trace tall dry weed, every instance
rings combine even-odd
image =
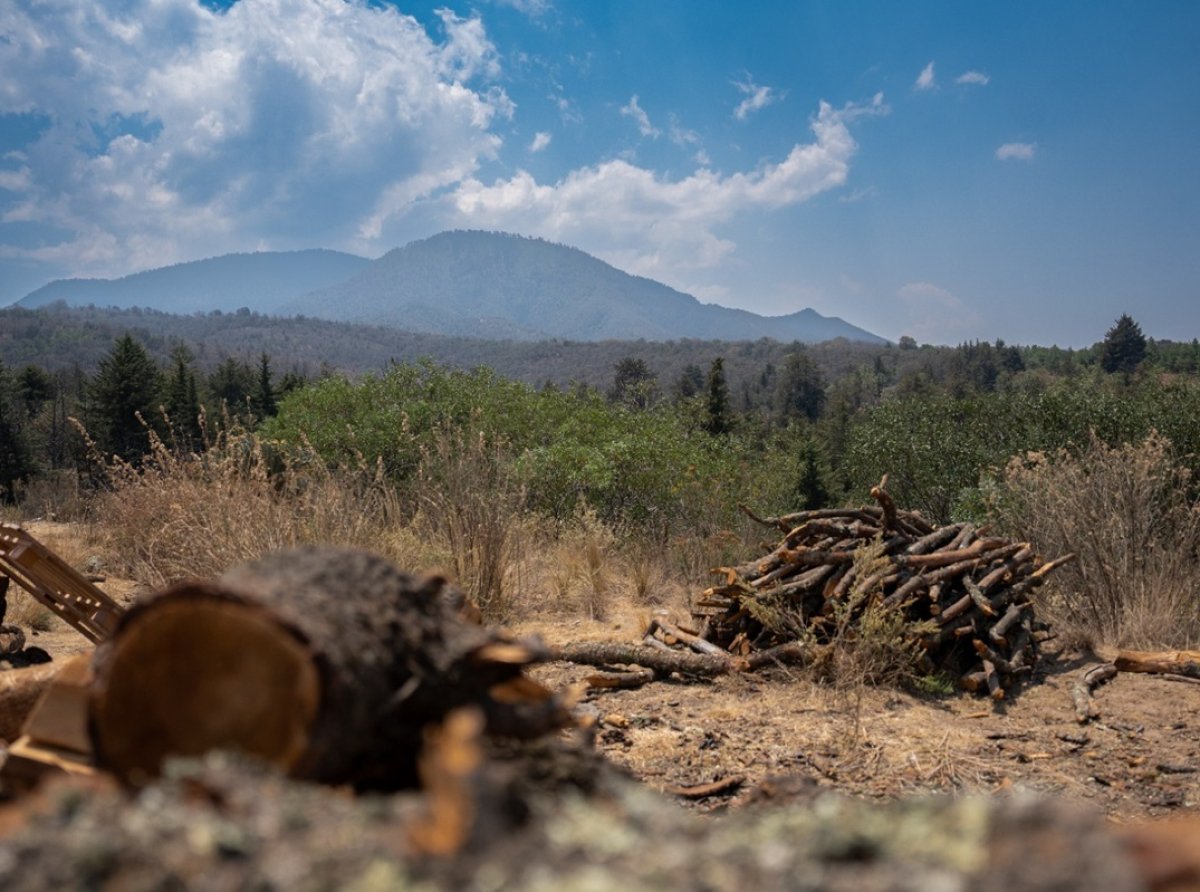
[[[398,498],[377,469],[332,470],[306,456],[289,455],[251,433],[228,424],[210,438],[205,451],[196,454],[177,451],[151,434],[152,450],[139,468],[114,460],[105,466],[106,487],[93,504],[95,536],[113,570],[154,589],[184,578],[215,576],[232,566],[278,549],[317,543],[386,550],[388,526],[401,514]]]
[[[993,500],[993,512],[1013,533],[1030,539],[1045,556],[1074,552],[1079,559],[1056,572],[1038,608],[1055,626],[1079,642],[1134,647],[1191,647],[1200,642],[1200,504],[1192,499],[1189,472],[1175,460],[1169,440],[1154,432],[1141,443],[1111,447],[1094,438],[1082,455],[1033,453],[1011,460]]]
[[[521,587],[526,533],[524,486],[498,444],[492,443],[480,432],[440,431],[423,453],[418,475],[417,501],[420,509],[412,527],[415,533],[441,551],[449,560],[448,571],[477,606],[486,621],[509,620],[517,593]]]
[[[616,565],[618,538],[590,507],[581,504],[573,517],[542,534],[538,576],[547,581],[552,595],[551,603],[539,605],[544,609],[567,613],[577,613],[600,621],[607,617],[613,599],[619,592],[618,580],[620,573]]]

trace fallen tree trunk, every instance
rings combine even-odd
[[[165,757],[198,754],[213,748],[236,748],[264,758],[298,777],[365,788],[414,786],[424,729],[461,706],[481,706],[490,731],[533,736],[565,721],[565,713],[545,689],[521,675],[523,666],[539,657],[539,650],[456,618],[451,603],[453,590],[440,577],[417,579],[370,553],[328,548],[308,548],[276,554],[234,570],[214,583],[184,583],[128,610],[99,658],[89,707],[91,732],[98,762],[126,782],[138,784],[158,774]]]
[[[1122,672],[1130,672],[1168,674],[1193,678],[1200,678],[1200,651],[1177,651],[1147,652],[1126,650],[1119,652],[1114,662],[1117,669]]]
[[[551,649],[549,659],[601,667],[624,665],[639,666],[662,675],[673,673],[703,677],[711,677],[739,672],[751,671],[771,665],[801,665],[812,661],[820,649],[793,642],[753,654],[748,657],[729,656],[725,657],[674,650],[662,650],[651,646],[604,642],[583,642]],[[596,687],[614,687],[621,686],[600,683]]]

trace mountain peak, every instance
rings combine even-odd
[[[392,250],[345,282],[309,294],[280,308],[280,312],[438,333],[492,337],[555,338],[578,340],[670,340],[684,338],[735,340],[773,339],[812,342],[836,338],[881,343],[885,340],[839,319],[824,317],[809,308],[786,316],[768,317],[706,303],[651,279],[630,275],[578,249],[534,237],[475,230],[446,231]],[[497,320],[513,327],[506,335],[497,334]],[[438,308],[438,321],[430,319],[430,307]]]
[[[734,341],[766,339],[815,342],[836,338],[884,344],[883,339],[834,317],[825,317],[809,309],[774,318],[706,303],[654,280],[628,274],[576,248],[531,236],[476,230],[445,231],[393,250],[374,261],[330,250],[233,254],[151,270],[117,279],[70,279],[54,281],[17,302],[20,307],[34,308],[63,300],[68,306],[139,307],[180,314],[247,309],[264,315],[303,315],[319,319],[374,324],[416,332],[511,340],[565,339],[585,341],[614,340],[664,341],[687,338]]]

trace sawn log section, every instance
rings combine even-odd
[[[409,787],[417,781],[417,759],[425,729],[459,706],[479,705],[491,732],[533,736],[564,720],[565,712],[546,690],[522,675],[523,666],[540,656],[539,649],[458,619],[452,604],[453,591],[441,577],[415,578],[370,553],[328,548],[308,548],[276,554],[234,570],[214,583],[184,583],[130,609],[96,660],[96,679],[90,704],[91,731],[98,763],[135,785],[157,774],[166,756],[197,754],[216,747],[235,747],[270,760],[298,777],[365,788]]]

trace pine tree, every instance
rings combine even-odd
[[[1146,356],[1147,344],[1139,325],[1127,314],[1123,314],[1107,333],[1101,349],[1100,362],[1104,371],[1110,374],[1120,372],[1127,376],[1133,373]]]
[[[794,505],[788,507],[798,510],[809,510],[827,507],[831,499],[818,449],[812,441],[808,441],[801,448],[801,463],[800,474],[794,492]]]
[[[173,366],[167,388],[165,409],[173,427],[178,447],[185,452],[194,452],[200,449],[202,441],[200,423],[201,408],[197,388],[195,371],[192,367],[192,355],[186,346],[181,345],[172,352]]]
[[[716,357],[710,367],[707,383],[706,419],[705,428],[710,435],[719,436],[728,432],[731,428],[729,391],[723,367],[723,357]]]
[[[637,409],[647,409],[655,400],[658,393],[657,379],[644,360],[627,356],[616,364],[613,385],[609,392],[609,400]]]
[[[254,401],[255,412],[261,420],[276,415],[278,410],[275,396],[272,386],[272,376],[269,357],[265,352],[261,355],[259,365],[258,386]]]
[[[826,393],[823,377],[814,360],[801,348],[789,354],[779,375],[776,392],[776,409],[779,422],[785,424],[794,419],[816,420],[820,416],[826,402]]]
[[[18,484],[32,476],[36,468],[27,429],[16,396],[16,383],[4,366],[0,363],[0,501],[15,503]]]
[[[688,364],[684,369],[674,387],[674,395],[677,402],[684,402],[700,394],[705,385],[705,376],[700,367],[694,364]]]
[[[87,389],[87,414],[89,430],[102,454],[116,457],[137,464],[149,449],[148,425],[157,425],[157,410],[161,390],[159,370],[145,349],[128,333],[117,340],[111,352],[99,362],[99,370]]]
[[[258,386],[257,377],[253,369],[244,361],[229,357],[221,362],[209,377],[208,386],[219,407],[235,418],[243,419],[253,408],[254,399]]]

